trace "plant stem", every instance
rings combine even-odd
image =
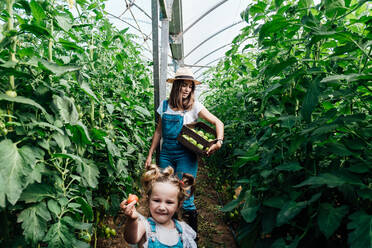
[[[8,30],[9,32],[13,30],[14,30],[13,8],[14,1],[15,0],[6,0],[6,4],[8,13],[9,14],[8,25]],[[16,36],[13,36],[11,39],[10,62],[15,62],[17,61],[15,56],[16,50]],[[15,91],[15,79],[14,75],[10,75],[9,77],[10,89],[14,91]],[[8,104],[8,108],[9,122],[12,122],[12,117],[9,117],[12,115],[13,109],[13,103],[9,105]],[[12,131],[13,130],[11,126],[8,131]]]
[[[91,115],[90,113],[91,117],[91,125],[94,126],[94,100],[91,100]]]
[[[48,61],[51,62],[53,61],[53,39],[51,38],[49,38],[48,51]],[[53,24],[53,19],[51,19],[50,22],[50,31],[53,36],[54,27]]]

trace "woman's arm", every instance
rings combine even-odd
[[[216,139],[224,140],[224,125],[216,116],[211,113],[205,108],[203,108],[199,113],[199,117],[200,117],[207,121],[216,127],[216,131],[217,135]],[[207,152],[208,155],[213,153],[217,150],[221,148],[222,145],[219,141],[211,146]]]
[[[159,145],[162,134],[161,119],[161,117],[159,117],[159,120],[155,131],[152,139],[152,143],[145,163],[145,167],[148,167],[151,163],[152,159],[152,155],[155,150],[157,147]]]

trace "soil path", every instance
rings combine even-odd
[[[200,160],[199,166],[199,170],[197,178],[197,185],[195,195],[195,203],[199,212],[198,221],[199,236],[198,245],[199,248],[235,248],[237,247],[232,233],[226,223],[224,223],[223,216],[224,214],[219,210],[222,206],[220,205],[218,195],[213,186],[216,181],[208,176],[207,169]],[[125,242],[123,232],[123,226],[119,227],[122,221],[121,218],[114,219],[109,217],[105,222],[106,226],[116,229],[117,235],[109,239],[98,238],[96,247],[101,248],[129,248],[128,244]]]
[[[224,221],[223,216],[224,215],[220,210],[221,206],[219,200],[218,194],[213,186],[215,185],[215,179],[209,177],[208,175],[207,168],[200,162],[199,171],[197,179],[197,184],[195,196],[195,202],[199,213],[198,222],[199,235],[198,248],[235,248],[237,247],[232,233],[227,225]]]

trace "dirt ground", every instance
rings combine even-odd
[[[219,210],[222,206],[220,205],[218,195],[216,191],[213,187],[214,183],[214,178],[209,178],[205,167],[200,163],[197,179],[197,184],[195,196],[195,203],[197,207],[199,215],[198,220],[199,235],[198,246],[200,248],[237,248],[236,244],[234,240],[233,234],[226,223],[224,223],[223,214]],[[117,235],[109,239],[98,238],[96,247],[101,248],[124,248],[129,247],[125,241],[121,224],[122,220],[118,217],[115,221],[113,218],[107,218],[105,222],[108,227],[113,228],[117,231]],[[92,247],[94,247],[94,243],[92,242]]]

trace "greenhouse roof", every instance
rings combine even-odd
[[[216,65],[220,59],[224,57],[225,52],[230,48],[230,44],[234,37],[239,34],[240,30],[244,25],[239,14],[247,7],[248,1],[242,0],[205,0],[201,1],[197,0],[174,0],[173,15],[169,28],[170,38],[168,65],[167,71],[169,76],[173,75],[175,69],[173,59],[179,60],[183,59],[184,64],[192,67],[196,77],[200,78],[203,72],[211,66]],[[147,0],[108,0],[106,3],[106,10],[111,21],[120,29],[129,28],[128,32],[137,35],[137,42],[143,49],[143,56],[147,59],[153,61],[152,44],[152,10],[151,1]],[[169,0],[159,0],[159,12],[164,12],[164,5],[169,4]],[[159,19],[159,27],[158,31],[160,40],[162,23]]]

